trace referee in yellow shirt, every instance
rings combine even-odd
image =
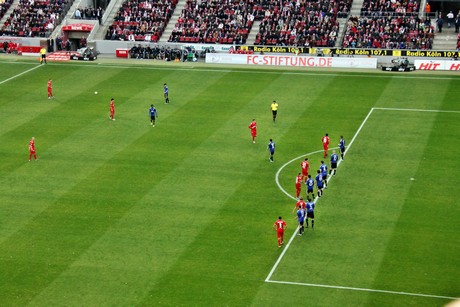
[[[272,113],[273,117],[273,121],[275,124],[277,113],[278,107],[278,103],[274,100],[271,105],[271,108],[270,106]]]
[[[46,48],[42,47],[40,50],[41,57],[40,60],[40,64],[43,64],[43,61],[46,65],[47,64],[46,57],[46,52],[47,52]]]

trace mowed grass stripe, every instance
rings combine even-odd
[[[2,164],[5,174],[3,178],[1,187],[3,201],[2,208],[5,213],[1,218],[2,232],[1,241],[5,240],[12,234],[26,224],[30,219],[56,200],[98,168],[118,152],[122,150],[142,134],[147,132],[146,125],[140,124],[138,120],[131,121],[131,125],[115,125],[119,122],[108,122],[108,104],[106,100],[102,104],[94,103],[90,100],[87,104],[82,103],[76,108],[80,111],[76,114],[72,107],[64,106],[58,107],[52,112],[44,114],[34,120],[34,126],[38,127],[34,134],[30,133],[36,137],[39,162],[27,162],[27,136],[19,137],[24,133],[21,129],[8,133],[13,143],[1,142],[10,145],[6,150],[11,150],[11,147],[15,150],[9,153],[10,159]],[[83,97],[78,97],[77,101],[88,101]],[[17,144],[22,138],[25,144]],[[146,107],[142,106],[143,112],[147,113]],[[116,136],[116,141],[109,136]],[[113,83],[109,78],[108,83]],[[132,99],[136,101],[136,95]],[[116,74],[113,78],[118,79]]]
[[[92,130],[100,129],[99,133],[94,136],[90,136],[91,133],[86,134],[81,138],[76,138],[77,142],[71,142],[70,146],[62,151],[60,156],[66,156],[66,153],[73,149],[78,142],[86,139],[90,142],[95,144],[99,147],[92,146],[89,144],[80,143],[80,147],[83,151],[87,149],[89,154],[94,155],[94,151],[99,152],[99,157],[103,156],[105,150],[107,155],[105,159],[108,159],[116,153],[118,147],[125,147],[126,145],[125,140],[131,140],[135,135],[135,131],[130,127],[125,127],[124,132],[121,130],[116,131],[117,142],[114,142],[109,136],[114,136],[114,125],[109,126],[116,123],[109,123],[106,116],[104,116],[103,124],[98,123],[96,129]],[[151,127],[148,124],[148,118],[146,115],[142,117],[142,123],[146,124],[147,129],[142,129],[143,133],[150,132]],[[73,171],[72,167],[75,166],[73,159],[67,159],[68,164],[67,167],[63,167],[63,169],[68,169],[69,171]],[[84,204],[87,199],[93,196],[84,194],[79,196],[84,199],[76,198],[78,200],[82,200]],[[89,156],[91,158],[87,160],[85,156],[80,156],[82,161],[91,161],[96,160],[98,164],[98,159],[91,159],[95,156]],[[72,154],[77,158],[79,157],[78,152],[73,151]],[[142,107],[147,114],[146,107],[142,103]],[[60,203],[55,205],[60,209]],[[73,174],[69,174],[68,177],[72,178]],[[28,240],[34,240],[33,236],[32,238],[28,238]],[[51,183],[46,186],[52,186]],[[101,135],[101,139],[97,138]],[[74,137],[72,141],[76,141]],[[166,121],[167,116],[164,116]]]
[[[460,114],[439,113],[431,115],[436,118],[423,154],[408,195],[404,200],[404,206],[386,250],[384,259],[373,287],[387,287],[391,285],[402,289],[411,287],[412,291],[419,293],[427,293],[455,297],[460,297],[460,283],[457,277],[460,267],[457,257],[460,251],[460,241],[457,235],[460,230],[458,219],[460,210],[457,204],[453,199],[458,199],[460,195],[458,188],[459,182],[457,169],[460,166],[456,152],[456,143],[460,136],[459,129],[451,129],[456,126],[460,118]],[[445,99],[445,105],[449,105],[451,101]],[[393,275],[399,276],[397,280]]]
[[[291,148],[290,154],[284,157],[283,163],[301,155],[323,149],[321,139],[327,132],[331,140],[330,148],[336,148],[340,140],[340,136],[343,135],[348,145],[375,102],[374,97],[380,97],[386,90],[391,78],[384,79],[377,82],[373,79],[365,78],[345,78],[338,76],[323,88],[318,88],[316,84],[308,84],[307,88],[315,89],[306,95],[310,101],[311,107],[305,110],[296,123],[289,132],[289,137],[284,139],[285,147]],[[300,158],[285,167],[279,178],[279,182],[284,189],[295,196],[295,177],[301,171],[300,164],[304,159]],[[325,160],[322,153],[308,156],[310,164],[310,173],[314,179],[323,159],[329,166],[329,156]],[[285,203],[290,203],[288,210],[290,213],[295,204],[292,200],[286,199]],[[356,84],[367,91],[356,91]],[[306,187],[302,185],[302,196],[305,197]],[[317,79],[322,83],[324,79]]]
[[[277,251],[273,249],[273,234],[266,228],[267,222],[271,225],[273,217],[272,210],[276,208],[282,195],[273,188],[273,177],[280,160],[292,149],[285,145],[286,133],[295,127],[302,116],[310,106],[310,99],[321,93],[321,89],[326,88],[331,80],[312,81],[308,78],[296,78],[296,85],[308,84],[308,86],[297,86],[295,90],[288,87],[294,87],[292,77],[283,75],[270,84],[245,108],[253,111],[259,121],[258,140],[256,144],[251,144],[246,122],[241,121],[249,111],[243,110],[237,114],[232,121],[239,122],[237,126],[238,135],[242,135],[235,146],[249,148],[228,156],[236,162],[245,157],[243,168],[238,172],[241,178],[237,188],[215,213],[213,220],[202,229],[195,239],[180,256],[180,258],[152,289],[142,305],[156,305],[167,301],[172,305],[180,305],[190,301],[200,305],[216,301],[222,302],[231,301],[236,305],[247,304],[254,299],[254,294],[260,285],[260,279],[264,272],[268,255]],[[275,155],[275,163],[268,163],[267,145],[268,138],[272,136],[277,143],[278,149]],[[272,124],[270,108],[271,97],[276,97],[280,104],[279,115],[276,124]],[[278,99],[282,87],[287,87],[287,93]],[[205,288],[207,290],[198,295],[196,290]],[[226,185],[217,184],[218,190]],[[202,221],[200,213],[198,221]],[[314,87],[317,91],[310,91]],[[217,201],[222,201],[217,196]]]
[[[442,101],[446,95],[456,87],[458,87],[460,79],[446,80],[416,79],[418,80],[402,80],[398,78],[392,78],[384,94],[377,99],[374,107],[398,108],[435,110],[441,108]],[[450,84],[457,85],[452,87]],[[458,89],[454,91],[458,93]]]
[[[155,228],[143,228],[150,222],[155,223],[161,217],[167,221],[173,218],[173,224],[166,224],[171,228],[175,226],[179,217],[184,218],[192,213],[186,209],[194,211],[198,208],[189,207],[189,202],[198,204],[202,200],[199,194],[195,197],[196,201],[190,200],[191,194],[197,182],[189,182],[193,186],[183,192],[189,199],[182,202],[184,207],[182,215],[171,210],[171,204],[180,205],[179,199],[183,199],[183,195],[178,193],[183,183],[177,181],[179,174],[185,174],[184,170],[189,169],[192,164],[196,163],[189,155],[224,122],[226,117],[233,114],[229,110],[237,110],[246,102],[236,103],[227,110],[220,109],[217,120],[210,116],[202,121],[194,122],[190,116],[196,109],[206,105],[207,101],[203,102],[199,98],[194,102],[189,102],[156,128],[149,127],[147,118],[145,122],[151,135],[160,132],[161,139],[151,137],[140,140],[121,153],[59,200],[60,206],[56,205],[48,209],[49,214],[58,214],[65,207],[74,212],[75,220],[70,226],[68,221],[62,226],[58,221],[56,227],[72,227],[75,232],[79,233],[78,225],[85,225],[81,232],[85,241],[80,245],[71,243],[75,239],[70,236],[64,236],[59,239],[74,247],[75,256],[70,253],[71,247],[57,253],[63,255],[69,265],[110,228],[137,203],[151,188],[155,189],[155,200],[160,200],[158,216],[146,215],[142,210],[133,213],[134,219],[149,217],[140,227],[140,232],[151,231],[155,234]],[[99,289],[95,295],[104,299],[111,296],[120,299],[119,295],[125,296],[125,299],[134,299],[119,290],[119,280],[114,276],[113,280],[117,286],[115,290],[107,289],[111,293],[106,296],[100,296],[102,289],[98,288],[98,278],[104,278],[105,274],[100,274],[100,277],[96,276],[91,289]],[[102,269],[112,274],[120,273],[123,278],[128,278],[135,282],[139,280],[138,269],[138,259],[133,258],[134,272],[130,274],[126,272],[121,273],[120,263],[113,267],[109,266]],[[58,279],[38,300],[55,299],[55,295],[46,296],[62,286]],[[169,175],[184,158],[190,159],[187,168]],[[90,264],[75,266],[77,272],[87,268],[94,270],[100,266],[90,260]],[[157,180],[162,181],[165,175],[174,182],[169,182],[159,190],[155,188]],[[112,244],[107,254],[111,254],[120,241],[103,240],[101,245]],[[124,234],[125,226],[130,228],[139,224],[129,220],[121,229]],[[133,243],[138,242],[137,237],[138,233],[131,232]],[[87,294],[88,303],[97,298],[91,296],[91,292]],[[219,81],[218,87],[226,86],[228,81]],[[118,239],[120,234],[118,229],[111,234]],[[208,157],[203,155],[198,161],[209,161]],[[107,221],[99,219],[107,214],[111,218]],[[141,260],[152,260],[143,254]],[[137,291],[130,282],[130,291]],[[135,154],[143,152],[142,160]],[[92,199],[86,199],[84,195],[90,195]],[[212,108],[218,109],[216,105],[211,105]],[[169,201],[168,195],[175,200]],[[75,273],[74,269],[70,271],[71,275]],[[149,201],[147,207],[153,206]],[[74,289],[77,296],[79,290]],[[169,164],[174,167],[164,167]],[[203,181],[195,175],[198,181]],[[131,251],[128,246],[125,251]],[[115,257],[121,256],[116,252]],[[136,256],[135,252],[129,255]],[[156,238],[155,242],[162,239]],[[87,280],[83,288],[88,284]]]
[[[410,188],[410,178],[414,175],[426,144],[434,117],[429,115],[421,117],[417,114],[396,116],[392,114],[374,112],[354,143],[334,180],[333,185],[320,200],[317,207],[317,228],[298,240],[298,244],[293,244],[272,279],[277,280],[367,288],[371,288],[386,249],[386,245],[391,237],[406,196]],[[308,245],[308,260],[315,264],[308,274],[300,274],[295,268]],[[385,156],[378,149],[380,144],[385,144]],[[388,290],[412,292],[406,289],[382,289]],[[398,134],[399,129],[406,131],[404,135]]]
[[[276,259],[276,239],[270,227],[280,210],[281,203],[286,197],[277,191],[273,180],[268,180],[270,176],[268,170],[272,170],[274,165],[267,162],[266,137],[274,135],[279,147],[275,159],[288,154],[291,158],[291,153],[286,153],[284,149],[292,151],[304,145],[311,146],[302,142],[312,133],[307,127],[298,125],[297,131],[306,130],[305,135],[297,140],[296,146],[288,146],[286,136],[293,130],[292,125],[286,126],[288,132],[279,132],[285,129],[282,121],[277,124],[278,131],[271,124],[271,116],[268,109],[271,98],[262,104],[258,113],[257,100],[270,96],[273,91],[267,90],[260,94],[251,94],[247,96],[240,95],[232,96],[232,91],[227,88],[218,87],[222,95],[209,95],[217,104],[210,109],[205,110],[210,114],[201,114],[193,120],[197,122],[202,121],[214,111],[213,107],[218,108],[225,104],[228,95],[228,101],[249,98],[252,104],[249,119],[244,118],[229,128],[225,129],[221,126],[217,126],[217,130],[207,139],[201,142],[199,146],[189,154],[190,158],[197,157],[200,163],[191,165],[186,164],[187,168],[178,166],[184,161],[177,160],[177,165],[167,159],[153,159],[158,156],[156,150],[161,150],[161,155],[168,155],[170,159],[174,159],[174,149],[190,149],[189,143],[194,143],[193,135],[197,132],[193,128],[186,131],[175,131],[173,126],[168,126],[169,130],[161,139],[162,146],[140,146],[149,134],[144,134],[118,153],[109,161],[95,171],[87,181],[79,185],[61,199],[67,202],[72,196],[82,199],[88,195],[85,190],[88,185],[90,191],[94,191],[98,188],[89,186],[90,182],[96,183],[96,179],[100,176],[104,180],[100,184],[111,183],[110,178],[116,178],[111,197],[104,197],[109,195],[109,189],[98,189],[106,194],[95,198],[94,202],[84,199],[89,203],[86,208],[91,208],[94,203],[96,209],[107,208],[106,212],[100,213],[104,210],[89,210],[83,215],[80,210],[75,210],[75,217],[70,224],[72,228],[85,226],[92,223],[88,221],[88,216],[96,220],[112,219],[108,222],[104,220],[98,231],[103,232],[103,228],[108,224],[117,225],[108,228],[108,232],[98,239],[93,235],[84,235],[93,238],[93,243],[88,240],[83,244],[77,244],[81,251],[84,244],[93,245],[86,251],[74,256],[77,262],[72,262],[71,267],[50,269],[49,273],[59,277],[47,286],[46,290],[42,291],[40,296],[35,298],[31,303],[38,305],[50,302],[52,296],[66,298],[68,293],[73,293],[74,288],[79,289],[66,303],[80,301],[78,295],[82,292],[85,300],[98,303],[103,302],[117,302],[117,296],[113,295],[116,288],[116,295],[123,296],[120,301],[129,303],[142,301],[154,302],[158,304],[193,304],[193,302],[207,303],[211,301],[224,305],[231,301],[233,297],[238,296],[239,301],[246,305],[252,296],[254,303],[267,302],[266,298],[273,298],[272,303],[282,300],[283,304],[308,301],[313,303],[317,302],[328,301],[332,304],[339,302],[343,305],[347,304],[342,300],[353,299],[362,299],[361,295],[346,294],[342,291],[331,291],[332,295],[328,292],[316,289],[309,289],[308,293],[297,289],[293,292],[287,287],[281,288],[271,287],[268,295],[259,296],[254,294],[258,287],[265,287],[262,282],[271,266],[270,257]],[[210,165],[208,161],[201,163],[208,154],[206,150],[200,148],[209,143],[213,144],[216,150],[208,153],[214,155],[218,155],[220,160],[239,165],[241,157],[249,161],[242,163],[243,167],[252,160],[259,165],[251,171],[255,179],[246,180],[244,184],[238,187],[247,193],[234,192],[216,214],[222,219],[217,219],[207,215],[209,201],[207,191],[203,189],[201,185],[193,185],[192,179],[185,184],[184,202],[181,198],[180,204],[191,205],[187,202],[189,193],[194,200],[202,196],[206,199],[201,208],[197,205],[196,211],[187,211],[187,218],[182,218],[185,214],[180,212],[176,215],[172,214],[169,204],[170,200],[179,199],[179,196],[169,197],[163,197],[168,203],[162,210],[167,211],[169,216],[157,211],[144,211],[139,204],[148,207],[159,198],[163,198],[162,194],[161,183],[156,184],[156,179],[171,183],[165,190],[170,193],[174,190],[173,187],[181,187],[182,179],[187,175],[171,176],[165,181],[161,174],[157,176],[149,175],[148,179],[152,179],[150,192],[139,200],[128,210],[127,202],[131,200],[135,201],[135,197],[122,195],[130,193],[127,191],[137,191],[148,185],[134,177],[141,176],[142,171],[147,172],[152,169],[156,172],[158,167],[164,173],[171,169],[184,172],[188,171],[188,165],[191,172],[201,174],[196,176],[197,181],[218,185],[225,184],[225,180],[212,181],[218,171],[213,172],[208,176],[202,173],[203,166]],[[169,122],[169,117],[182,114],[182,103],[188,103],[189,96],[193,101],[194,91],[206,97],[213,88],[201,87],[197,79],[198,87],[190,86],[190,90],[185,92],[178,92],[174,91],[182,86],[182,80],[179,84],[175,84],[163,73],[169,73],[166,67],[161,70],[162,77],[158,78],[145,86],[141,75],[135,82],[143,87],[140,94],[138,85],[132,93],[136,96],[136,100],[127,100],[121,97],[123,101],[117,110],[121,120],[133,129],[141,129],[137,126],[148,125],[145,105],[150,105],[150,96],[143,97],[152,89],[152,99],[162,100],[161,86],[164,80],[169,83],[175,103],[170,105],[168,109],[160,109],[160,119],[158,128]],[[165,245],[168,252],[162,257],[184,257],[190,251],[195,250],[199,251],[199,255],[205,253],[219,257],[226,257],[224,250],[230,250],[229,259],[219,263],[217,259],[208,260],[212,256],[204,257],[203,261],[210,264],[208,269],[201,262],[195,272],[193,263],[200,258],[193,255],[190,261],[185,261],[180,272],[181,258],[171,260],[171,266],[164,268],[165,273],[158,276],[159,282],[150,276],[160,270],[158,267],[167,262],[152,262],[152,266],[156,267],[156,272],[144,271],[142,264],[148,263],[150,254],[141,251],[155,249],[152,255],[156,253],[162,254],[162,250]],[[254,113],[260,124],[260,138],[255,147],[249,142],[245,143],[251,151],[239,150],[235,157],[229,158],[225,151],[219,151],[220,144],[228,142],[220,139],[221,132],[228,129],[228,133],[232,132],[232,135],[238,135],[244,143],[249,140],[247,125]],[[358,104],[355,100],[355,104],[345,104],[339,117],[335,111],[323,117],[323,112],[316,112],[321,109],[312,109],[311,117],[321,119],[327,118],[332,123],[338,120],[345,124],[344,128],[352,127],[356,117],[360,116]],[[181,233],[182,220],[195,224],[201,223],[200,219],[195,217],[204,213],[207,221],[215,221],[217,230],[213,229],[213,222],[209,222],[200,233],[194,231],[188,236],[186,227]],[[160,243],[157,233],[162,233],[161,228],[151,232],[151,217],[156,218],[165,216],[168,221],[163,223],[172,229],[167,234],[174,233],[170,236],[164,236]],[[168,245],[177,238],[173,235],[186,238],[177,240],[183,242],[190,242],[196,234],[195,241],[188,246],[181,256],[176,255],[175,248]],[[289,92],[299,90],[301,86],[306,86],[302,79],[295,78],[298,74],[287,73],[282,74],[293,77],[290,85],[285,87]],[[184,134],[182,140],[187,140],[183,147],[171,147],[168,143],[173,134],[171,132]],[[251,89],[252,78],[248,80],[246,72],[238,72],[241,82],[247,82],[246,87],[238,87],[235,89],[245,91]],[[25,278],[26,284],[19,283],[22,274],[31,274],[22,268],[17,271],[18,288],[27,289],[30,278]],[[157,290],[161,292],[166,288],[171,294],[171,289],[178,289],[179,295],[173,294],[177,298],[171,299],[165,295],[157,295]],[[239,167],[231,170],[225,169],[225,177],[233,176],[242,180]],[[136,269],[138,280],[132,283],[120,277],[127,271],[127,276],[132,277]],[[364,90],[362,96],[365,102],[375,100],[374,91],[367,97]],[[224,225],[228,226],[227,222],[235,226],[228,230],[228,234],[222,235],[223,231],[219,229]],[[180,76],[175,76],[178,80],[186,79],[190,71],[182,70]],[[283,89],[283,83],[271,83],[271,89],[278,88],[281,93]],[[99,107],[103,108],[106,118],[108,110],[106,97]],[[97,286],[85,293],[85,289],[89,288],[87,280],[92,280]],[[147,282],[153,289],[149,294],[146,299],[142,300],[148,287]],[[241,239],[232,244],[235,240],[232,230],[245,239]],[[246,184],[261,180],[262,184],[245,187]],[[145,248],[144,242],[155,241],[157,244]],[[114,86],[121,90],[125,84],[121,82],[116,82]],[[241,227],[237,223],[241,221],[250,221],[246,227]],[[128,180],[130,168],[134,168],[132,174],[135,180]],[[232,186],[230,183],[224,192],[230,195]],[[106,90],[98,87],[101,96],[106,96]],[[113,210],[110,206],[115,207],[120,206],[125,207],[121,210]],[[261,262],[265,260],[266,269],[260,269]],[[368,78],[386,80],[384,76],[380,76]],[[198,241],[203,241],[203,245],[194,249]],[[378,86],[366,82],[366,86],[373,88]],[[108,262],[113,270],[103,268]],[[109,288],[99,291],[105,284],[109,284]],[[92,70],[106,69],[98,67],[90,66]],[[121,180],[117,177],[120,172],[125,177]],[[265,229],[265,238],[258,235]],[[239,266],[235,273],[230,273],[235,266]],[[351,105],[354,109],[353,114],[348,113]],[[238,142],[237,138],[232,138],[235,147]],[[120,293],[127,289],[128,295],[124,296]],[[213,78],[208,73],[202,79]],[[334,99],[340,102],[344,99],[339,96]],[[267,210],[273,210],[273,216],[267,214]],[[251,279],[257,275],[262,275],[261,279]],[[194,73],[202,73],[203,69],[194,70]],[[187,288],[186,293],[181,295],[182,288]],[[186,118],[195,117],[192,111]],[[50,216],[51,221],[56,219],[56,214]],[[229,200],[236,201],[238,205],[234,206]],[[264,75],[265,72],[256,73],[250,75]],[[144,156],[148,156],[152,159],[146,162]],[[141,187],[132,189],[131,185],[138,185]],[[123,189],[119,189],[122,185],[122,181],[126,182]],[[145,68],[138,67],[135,71],[141,71]],[[170,288],[168,286],[169,282],[176,285]],[[267,73],[273,75],[279,74],[272,71]],[[210,294],[207,299],[206,295],[210,287]],[[316,133],[320,136],[325,132],[321,131]],[[287,211],[293,209],[289,203]],[[137,252],[137,258],[130,255]],[[105,300],[108,295],[115,297]],[[348,74],[348,76],[356,77],[356,74]],[[211,208],[219,208],[214,203]],[[171,271],[173,277],[167,278]],[[290,97],[286,100],[290,102],[291,95],[285,95]],[[132,154],[127,162],[128,153]],[[74,62],[71,66],[80,66]],[[353,95],[354,91],[345,91]],[[203,126],[199,126],[195,129],[203,129]],[[223,74],[234,69],[227,69]],[[328,101],[324,106],[331,106]],[[127,73],[132,70],[124,68]],[[328,75],[325,79],[335,77]],[[359,118],[357,126],[363,119]],[[149,73],[158,69],[152,68]],[[222,246],[217,245],[223,240]],[[113,68],[109,69],[122,69],[121,67]],[[315,74],[314,79],[320,79]],[[347,76],[341,75],[343,80]],[[227,153],[234,153],[230,149]],[[239,203],[250,204],[244,206]],[[136,287],[141,283],[143,287]],[[307,79],[312,78],[312,73]],[[249,112],[249,107],[244,110]],[[288,114],[281,113],[284,117]],[[305,77],[305,73],[299,74]],[[271,81],[263,79],[267,83]],[[136,105],[142,105],[139,109]],[[210,191],[220,190],[216,188]],[[64,215],[72,213],[68,211]],[[86,233],[96,232],[92,230]],[[179,283],[184,287],[178,287]],[[250,274],[244,273],[249,270]],[[198,225],[191,228],[196,229]],[[239,253],[236,249],[243,251]],[[91,89],[91,93],[96,89]],[[201,111],[201,107],[196,110]],[[180,124],[178,128],[183,128]],[[159,134],[159,130],[154,130]],[[121,212],[126,209],[126,213]],[[110,256],[108,260],[107,252]],[[240,272],[240,276],[235,276]],[[186,277],[182,280],[182,275]],[[195,283],[195,279],[200,279]],[[252,231],[253,226],[256,230]],[[72,200],[71,203],[78,200]],[[209,237],[205,234],[209,233]],[[109,293],[106,297],[105,293]]]
[[[23,81],[28,84],[29,89],[19,90],[16,86],[12,86],[7,90],[21,94],[20,98],[9,101],[0,108],[6,119],[1,121],[0,148],[5,154],[5,159],[0,168],[0,174],[5,175],[22,165],[28,158],[28,152],[27,148],[28,142],[32,136],[36,136],[36,146],[39,158],[43,158],[43,154],[57,142],[97,119],[108,113],[108,102],[104,100],[102,109],[98,103],[93,92],[88,87],[100,84],[94,81],[87,81],[87,70],[59,71],[47,66],[30,76],[29,80]],[[60,91],[56,99],[48,100],[46,92],[46,83],[48,79],[44,75],[54,75],[58,78],[54,82],[54,91]],[[94,75],[101,83],[110,79],[114,74],[102,73]],[[82,83],[74,81],[79,79],[83,79]],[[44,70],[48,72],[39,76]],[[68,72],[72,77],[67,76]],[[0,101],[4,101],[3,96]]]

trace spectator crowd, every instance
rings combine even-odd
[[[254,13],[255,5],[255,1],[251,0],[202,0],[200,3],[195,0],[187,0],[185,5],[169,39],[170,42],[218,43],[225,44],[244,44],[251,29],[255,18]]]
[[[85,8],[78,8],[75,10],[74,17],[76,19],[97,20],[99,21],[99,24],[102,24],[102,19],[104,12],[104,11],[101,7],[95,8],[91,7],[87,7]]]
[[[128,41],[146,41],[157,42],[164,31],[166,26],[169,21],[176,6],[178,0],[163,0],[155,1],[149,0],[145,1],[135,0],[130,0],[123,3],[114,19],[114,21],[107,31],[106,35],[106,39]]]
[[[43,1],[35,0],[19,0],[18,6],[13,11],[2,26],[0,34],[4,35],[24,37],[47,37],[51,34],[55,27],[60,22],[61,14],[66,10],[66,0],[47,0]]]
[[[418,13],[420,2],[413,0],[405,0],[401,1],[395,0],[365,0],[361,9],[361,16],[357,17],[351,16],[347,22],[347,26],[342,45],[345,48],[367,48],[390,49],[432,49],[435,30],[431,23],[431,19],[427,16],[426,18],[419,18]]]
[[[351,1],[343,1],[337,2],[333,0],[305,1],[294,0],[288,1],[281,1],[273,0],[263,5],[264,16],[259,28],[255,43],[263,45],[302,46],[308,47],[323,46],[334,47],[339,29],[338,16],[343,17],[347,16],[351,5]]]
[[[431,49],[433,44],[434,34],[434,29],[429,18],[420,18],[416,15],[410,15],[408,16],[400,16],[394,17],[386,16],[352,17],[348,20],[347,27],[343,42],[342,47],[347,48],[361,48],[396,49]]]
[[[429,16],[419,18],[420,0],[364,0],[360,16],[349,16],[352,0],[187,0],[169,37],[169,42],[212,43],[244,45],[255,21],[261,21],[253,44],[302,47],[334,47],[338,38],[340,18],[347,18],[345,34],[341,46],[345,48],[414,49],[432,49],[435,30]],[[176,7],[178,0],[126,0],[121,6],[106,34],[106,39],[139,42],[157,42],[163,33]],[[6,19],[0,30],[0,35],[27,37],[48,37],[59,23],[62,15],[66,10],[67,0],[19,0],[18,5]],[[104,11],[101,7],[76,8],[74,19],[92,19],[101,21]],[[0,18],[7,12],[14,0],[0,0]],[[457,33],[459,16],[455,18],[449,17],[449,24],[455,25]],[[149,57],[156,52],[147,50],[135,54],[145,54]],[[460,48],[460,38],[456,48]]]

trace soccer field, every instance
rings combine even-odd
[[[72,306],[250,306],[310,305],[315,306],[442,306],[460,295],[460,243],[458,155],[460,76],[454,74],[405,74],[311,70],[249,69],[242,67],[222,67],[191,63],[166,63],[101,60],[97,63],[52,63],[41,66],[27,59],[1,57],[0,64],[0,292],[1,305]],[[349,146],[346,156],[321,199],[317,200],[315,230],[309,229],[303,237],[295,236],[296,221],[293,214],[295,181],[301,159],[308,156],[314,171],[320,165],[323,133],[329,133],[334,148],[343,134]],[[288,225],[284,248],[278,249],[272,224],[282,214]],[[28,162],[28,141],[35,136],[38,161]],[[155,127],[150,126],[148,109],[153,102],[160,113]],[[257,144],[252,144],[248,125],[254,117],[258,123]],[[275,163],[268,162],[267,142],[271,137],[276,143]],[[276,125],[272,122],[270,104],[275,99],[280,105]],[[109,121],[109,100],[115,98],[116,121]],[[46,82],[52,77],[55,99],[47,99]],[[164,105],[163,85],[168,82],[171,104]]]

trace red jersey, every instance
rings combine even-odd
[[[250,125],[248,126],[249,130],[250,128],[252,132],[256,132],[257,128],[256,123],[255,121],[252,121]]]
[[[301,166],[302,170],[307,172],[307,174],[310,166],[308,161],[303,161],[302,163],[301,161]]]
[[[53,88],[52,87],[52,80],[49,80],[47,83],[48,90],[49,89]]]
[[[300,208],[298,207],[301,206],[301,208],[305,209],[306,208],[306,204],[303,200],[299,200],[296,204],[296,208]]]
[[[114,102],[112,100],[110,103],[110,111],[112,114],[115,110]]]
[[[299,175],[297,176],[296,177],[296,185],[301,185],[302,181],[302,177],[303,176]]]
[[[34,140],[31,140],[29,143],[29,151],[31,152],[35,152],[35,147]]]
[[[286,228],[286,222],[283,220],[277,220],[274,224],[274,228],[278,231],[283,230]]]
[[[330,138],[328,136],[324,136],[322,139],[322,142],[324,146],[328,146],[330,142]]]

